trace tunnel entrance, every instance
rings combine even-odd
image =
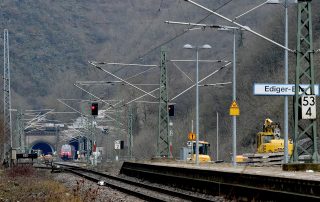
[[[51,145],[45,142],[40,142],[36,143],[35,145],[33,145],[31,149],[34,150],[41,150],[42,154],[47,155],[47,154],[51,154],[51,155],[53,154],[53,150]]]

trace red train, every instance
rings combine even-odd
[[[64,144],[64,146],[63,144],[61,148],[60,155],[61,159],[66,160],[70,160],[74,158],[74,147],[68,144]]]

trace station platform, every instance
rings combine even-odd
[[[308,169],[299,171],[293,169],[290,171],[284,171],[282,166],[264,166],[260,167],[240,165],[233,167],[231,163],[200,163],[198,166],[193,163],[188,163],[181,161],[168,161],[164,162],[148,161],[143,161],[139,163],[164,166],[177,167],[193,169],[208,170],[223,172],[238,173],[254,175],[258,175],[274,177],[289,178],[295,179],[299,179],[315,181],[320,181],[320,172],[315,170]]]
[[[314,201],[320,201],[320,173],[312,170],[300,171],[283,171],[281,166],[274,166],[256,167],[239,165],[234,167],[229,163],[205,163],[198,165],[191,163],[168,161],[161,162],[159,161],[145,161],[141,162],[124,162],[120,172],[122,174],[156,183],[158,183],[193,191],[196,190],[202,193],[209,193],[218,196],[222,195],[232,200],[249,201],[299,201],[303,200]]]

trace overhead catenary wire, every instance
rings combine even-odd
[[[71,114],[76,113],[78,112],[49,112],[49,114]]]
[[[240,29],[239,27],[235,27],[223,25],[207,24],[196,23],[188,22],[171,21],[165,21],[165,23],[169,24],[173,24],[184,25],[193,26],[193,27],[195,26],[206,27],[220,29],[226,28],[233,29]],[[190,30],[189,28],[188,30]]]
[[[148,94],[143,94],[145,95],[142,95],[126,103],[126,105],[127,105],[133,102],[146,96]],[[158,88],[155,89],[149,92],[150,93],[152,93],[160,89]]]
[[[34,126],[40,122],[45,120],[45,118],[44,117],[51,111],[46,112],[46,113],[41,115],[41,113],[40,112],[36,114],[23,114],[29,116],[33,116],[33,118],[26,120],[28,119],[24,119],[27,121],[25,128],[26,129],[31,127]],[[54,109],[50,110],[53,111],[53,110]]]
[[[57,99],[58,101],[66,106],[71,109],[83,116],[86,117],[86,115],[77,110],[64,102],[60,99]],[[115,119],[106,114],[106,116],[112,120],[117,121]],[[124,124],[120,122],[119,122],[122,126]]]
[[[234,24],[251,33],[274,44],[275,45],[289,51],[293,53],[295,53],[295,51],[288,48],[272,40],[267,37],[266,37],[255,31],[246,26],[244,26],[222,15],[203,6],[202,5],[195,2],[191,0],[184,0],[188,2],[189,2],[194,5],[207,11],[229,22]]]
[[[38,109],[36,110],[26,110],[24,111],[33,112],[31,111],[35,112],[48,111],[54,110],[52,109]]]
[[[136,77],[144,73],[154,69],[158,67],[153,67],[151,68],[150,68],[146,70],[141,72],[129,77],[125,78],[125,80],[128,80]]]
[[[247,14],[260,7],[268,3],[270,1],[268,0],[258,5],[253,8],[238,16],[233,19],[235,21],[239,18]]]
[[[157,97],[153,95],[138,87],[123,79],[115,75],[115,74],[108,71],[99,66],[93,62],[91,62],[89,61],[90,64],[99,69],[116,78],[133,87],[149,95],[154,98],[158,98]]]
[[[221,67],[217,70],[216,70],[208,75],[202,79],[197,82],[199,83],[205,80],[215,74],[220,71],[232,63],[230,62]],[[177,95],[170,99],[168,100],[171,101],[172,101],[179,97],[183,94],[185,93],[195,86],[197,84],[193,84],[193,85],[189,87]]]
[[[223,60],[198,60],[198,62],[211,63],[218,63],[222,62],[227,63],[231,61]],[[179,59],[174,59],[169,61],[174,62],[197,62],[197,60],[189,59],[185,59],[177,60]]]
[[[86,115],[77,110],[64,102],[60,99],[57,99],[58,101],[69,108],[83,116],[87,116]]]
[[[24,128],[26,129],[30,127],[32,126],[30,125],[37,123],[38,122],[50,112],[55,110],[53,110],[53,109],[41,115],[40,114],[39,112],[39,116],[37,116],[31,120],[27,123],[29,125]],[[35,120],[37,121],[34,121]]]
[[[175,63],[176,62],[197,62],[197,60],[183,59],[179,60],[177,59],[173,59],[171,60],[170,60],[177,69],[184,75],[192,82],[194,81]],[[227,63],[231,61],[221,60],[198,60],[198,62],[216,63],[220,63],[222,62]]]
[[[111,105],[111,104],[105,101],[92,93],[91,93],[88,91],[80,87],[75,84],[74,84],[75,86],[84,91],[90,95],[94,97],[104,103],[108,105],[110,106],[108,107],[115,108],[113,107],[117,104],[114,105]],[[116,121],[116,120],[107,114],[105,114],[107,117],[115,121]],[[119,122],[122,126],[124,124],[120,122]]]
[[[113,85],[117,84],[122,85],[129,85],[127,84],[126,84],[121,81],[76,81],[76,84],[85,85]],[[160,84],[132,84],[137,86],[141,85],[142,86],[159,85]]]
[[[144,103],[155,104],[159,104],[159,102],[143,101],[134,101],[137,103]],[[177,104],[175,103],[167,103],[170,104]]]
[[[108,105],[109,106],[113,107],[113,105],[108,102],[105,101],[99,97],[90,92],[79,86],[75,84],[73,85],[87,93],[95,98]]]
[[[78,99],[61,99],[60,97],[60,100],[70,101],[74,101],[87,102],[92,102],[92,100]],[[118,100],[105,100],[103,101],[116,102],[120,100]]]
[[[224,82],[220,83],[208,84],[200,84],[198,85],[202,87],[213,86],[222,86],[230,84],[232,84],[232,82]]]
[[[145,31],[141,34],[140,34],[135,43],[136,44],[137,44],[135,49],[138,51],[139,51],[141,46],[143,46],[143,43],[141,43],[142,39],[144,39],[146,34],[149,33],[145,30],[152,30],[150,29],[153,24],[154,21],[157,16],[161,10],[162,2],[160,2],[159,8],[158,8],[156,13],[155,13],[153,18],[151,20],[147,19],[149,20],[147,27],[146,25],[144,29]],[[141,18],[137,18],[140,20],[140,24],[147,24],[144,22],[142,22]],[[139,58],[141,58],[140,56]]]
[[[133,102],[137,102],[135,101],[138,100],[146,96],[148,94],[144,94],[132,100],[127,102],[128,103],[123,104],[123,106],[127,105]],[[153,90],[148,93],[152,93],[156,91],[157,90],[159,90],[159,88],[157,88]],[[118,103],[113,106],[116,106],[117,104],[121,104],[119,103]],[[109,109],[108,107],[107,111]]]
[[[152,48],[144,53],[145,54],[140,55],[134,60],[132,61],[136,61],[138,58],[142,58],[154,51],[167,44],[179,38],[188,32],[188,30],[185,30],[170,39],[157,45],[153,48]],[[217,8],[213,10],[216,11],[217,11],[221,9],[226,6],[234,0],[229,0]],[[200,23],[202,22],[212,15],[212,13],[210,13],[196,23]],[[122,70],[122,68],[120,68],[115,71],[112,73],[117,73],[117,72]]]
[[[127,66],[142,67],[158,67],[158,65],[151,65],[139,64],[131,63],[133,64],[129,63],[123,63],[107,62],[100,62],[92,61],[90,62],[95,63],[101,65],[112,65]]]
[[[154,48],[153,48],[141,56],[140,54],[139,58],[142,57],[143,57],[151,52],[156,49],[168,43],[169,43],[174,40],[186,33],[188,31],[184,31],[180,34],[182,35],[177,35],[171,39],[162,44],[159,45]],[[156,68],[157,67],[152,67],[154,68],[151,68],[145,71],[131,77],[127,78],[126,79],[126,80],[129,79],[136,77],[136,76],[140,75],[145,72],[150,71],[150,69]],[[233,1],[231,0],[227,2],[215,10],[218,10],[225,6],[231,2]],[[201,22],[213,14],[209,14],[204,18],[199,21],[200,22]],[[148,93],[147,91],[146,94],[143,95],[138,98],[137,98],[134,100],[139,99],[147,95]],[[155,91],[159,89],[160,88],[158,88],[151,91],[150,92],[150,93]],[[115,72],[122,70],[121,69],[124,67],[120,68]],[[129,101],[128,103],[130,103]]]
[[[181,73],[182,71],[182,74],[186,76],[191,82],[195,82],[180,68],[174,61],[173,64]]]

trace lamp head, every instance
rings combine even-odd
[[[183,47],[183,48],[188,49],[193,49],[194,47],[193,46],[189,44],[185,44]]]
[[[203,49],[211,49],[212,47],[208,44],[206,44],[200,47]]]

